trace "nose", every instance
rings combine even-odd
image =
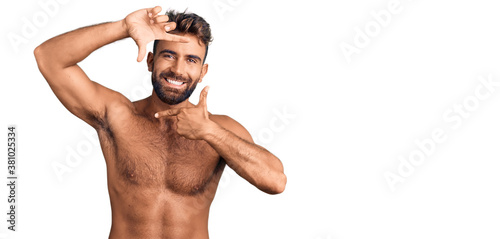
[[[184,77],[185,69],[185,64],[180,61],[176,61],[172,66],[171,71],[175,73],[175,74],[179,76]]]

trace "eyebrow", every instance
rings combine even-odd
[[[165,49],[161,51],[160,50],[159,54],[168,53],[175,55],[177,55],[177,53],[171,50]]]
[[[173,55],[177,55],[178,54],[174,51],[167,49],[163,49],[165,50],[160,51],[159,54],[168,53]],[[201,62],[201,58],[199,56],[190,54],[191,55],[187,55],[188,58],[192,58],[196,59]]]
[[[201,62],[201,58],[199,56],[195,55],[186,55],[190,58],[192,58],[196,59]]]

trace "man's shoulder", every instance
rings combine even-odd
[[[210,119],[220,125],[228,129],[238,127],[244,127],[232,118],[226,115],[216,114],[210,114]]]
[[[210,114],[210,119],[224,128],[232,132],[238,136],[244,139],[251,141],[253,141],[248,131],[237,121],[230,117],[226,115],[222,115]]]
[[[222,124],[231,123],[231,121],[236,121],[230,117],[226,115],[216,114],[210,114],[209,116],[211,120],[219,124]]]

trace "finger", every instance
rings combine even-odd
[[[162,38],[161,40],[165,40],[169,41],[178,42],[186,43],[189,42],[189,38],[187,37],[177,35],[173,34],[170,34],[166,33]]]
[[[176,23],[174,22],[169,22],[164,24],[164,28],[166,32],[174,30],[176,27]]]
[[[210,87],[209,86],[205,86],[203,90],[202,90],[200,94],[199,103],[196,105],[199,107],[204,107],[206,110],[207,104],[207,97],[208,91]]]
[[[146,54],[146,45],[138,42],[137,44],[138,46],[138,53],[137,62],[141,62],[144,58]]]
[[[155,6],[154,8],[150,9],[148,16],[151,17],[153,17],[157,15],[161,12],[162,8],[159,6]]]
[[[169,116],[174,116],[180,113],[182,109],[183,108],[178,108],[180,109],[172,109],[158,112],[155,114],[155,118],[157,118]]]
[[[169,18],[167,15],[160,15],[154,18],[154,20],[155,23],[162,23],[166,22],[164,23],[168,22]]]

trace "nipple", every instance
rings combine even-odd
[[[134,178],[135,175],[133,170],[127,170],[127,177],[130,178]]]

